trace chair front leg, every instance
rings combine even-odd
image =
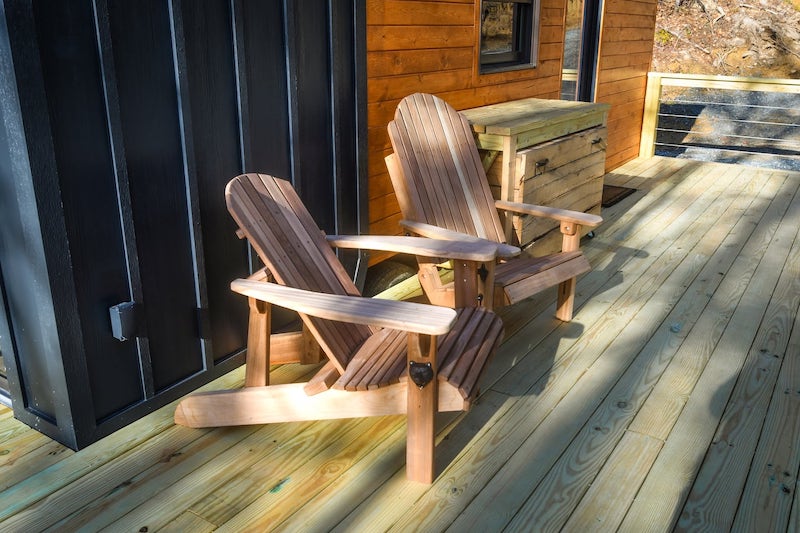
[[[571,321],[574,310],[574,301],[576,285],[576,278],[571,278],[559,284],[557,292],[557,300],[556,317],[561,320],[567,322]],[[574,223],[562,222],[560,228],[562,235],[562,252],[567,252],[578,251],[580,248],[580,225]]]
[[[408,355],[407,359],[409,375],[407,383],[407,476],[410,480],[428,484],[432,483],[435,477],[434,451],[435,445],[435,415],[438,403],[438,390],[436,348],[436,337],[412,333],[408,333]]]
[[[454,270],[455,308],[474,307],[484,307],[491,310],[494,304],[494,263],[480,263],[472,261],[453,261]]]

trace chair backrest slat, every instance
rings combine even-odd
[[[345,295],[358,295],[359,292],[289,182],[263,174],[246,174],[232,179],[226,188],[226,202],[230,213],[277,282],[284,285],[313,291]],[[306,316],[301,316],[332,362],[342,373],[355,349],[372,334],[372,329],[366,326],[326,321]]]
[[[471,129],[468,121],[443,100],[432,95],[416,93],[403,99],[396,110],[395,117],[389,126],[389,136],[398,159],[405,184],[406,202],[404,217],[499,242],[505,242],[505,237]]]

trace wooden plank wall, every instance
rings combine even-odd
[[[657,0],[606,0],[602,21],[596,93],[595,101],[611,104],[608,119],[608,146],[606,164],[607,172],[638,156],[647,76],[652,59]]]
[[[383,159],[391,150],[386,128],[400,99],[415,92],[429,92],[442,97],[458,110],[527,97],[558,98],[559,92],[565,4],[564,0],[542,0],[539,60],[537,68],[482,76],[478,75],[475,67],[478,42],[478,9],[474,0],[429,1],[414,0],[367,0],[367,60],[369,184],[370,234],[396,234],[398,230],[399,210]],[[381,259],[373,256],[371,263]]]
[[[399,210],[383,159],[391,151],[386,128],[400,99],[414,92],[429,92],[441,96],[458,110],[526,97],[559,98],[566,0],[542,0],[541,9],[539,59],[537,68],[480,76],[476,71],[479,19],[479,3],[475,0],[367,0],[367,59],[369,186],[369,221],[371,234],[394,234],[398,232]],[[613,104],[609,116],[609,135],[606,170],[610,170],[635,157],[638,153],[647,73],[652,53],[657,0],[606,0],[599,58],[597,101]],[[371,264],[383,257],[373,256]]]

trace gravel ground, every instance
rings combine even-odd
[[[706,161],[714,161],[787,170],[800,171],[800,94],[707,90],[692,90],[665,92],[659,115],[659,128],[656,141],[656,154],[660,155]]]

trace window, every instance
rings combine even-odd
[[[538,13],[538,0],[509,0],[505,1],[481,0],[481,21],[480,68],[481,72],[488,72],[532,67],[536,64]]]
[[[600,28],[600,18],[602,10],[602,0],[567,0],[567,7],[563,62],[561,100],[593,101],[595,88]]]

